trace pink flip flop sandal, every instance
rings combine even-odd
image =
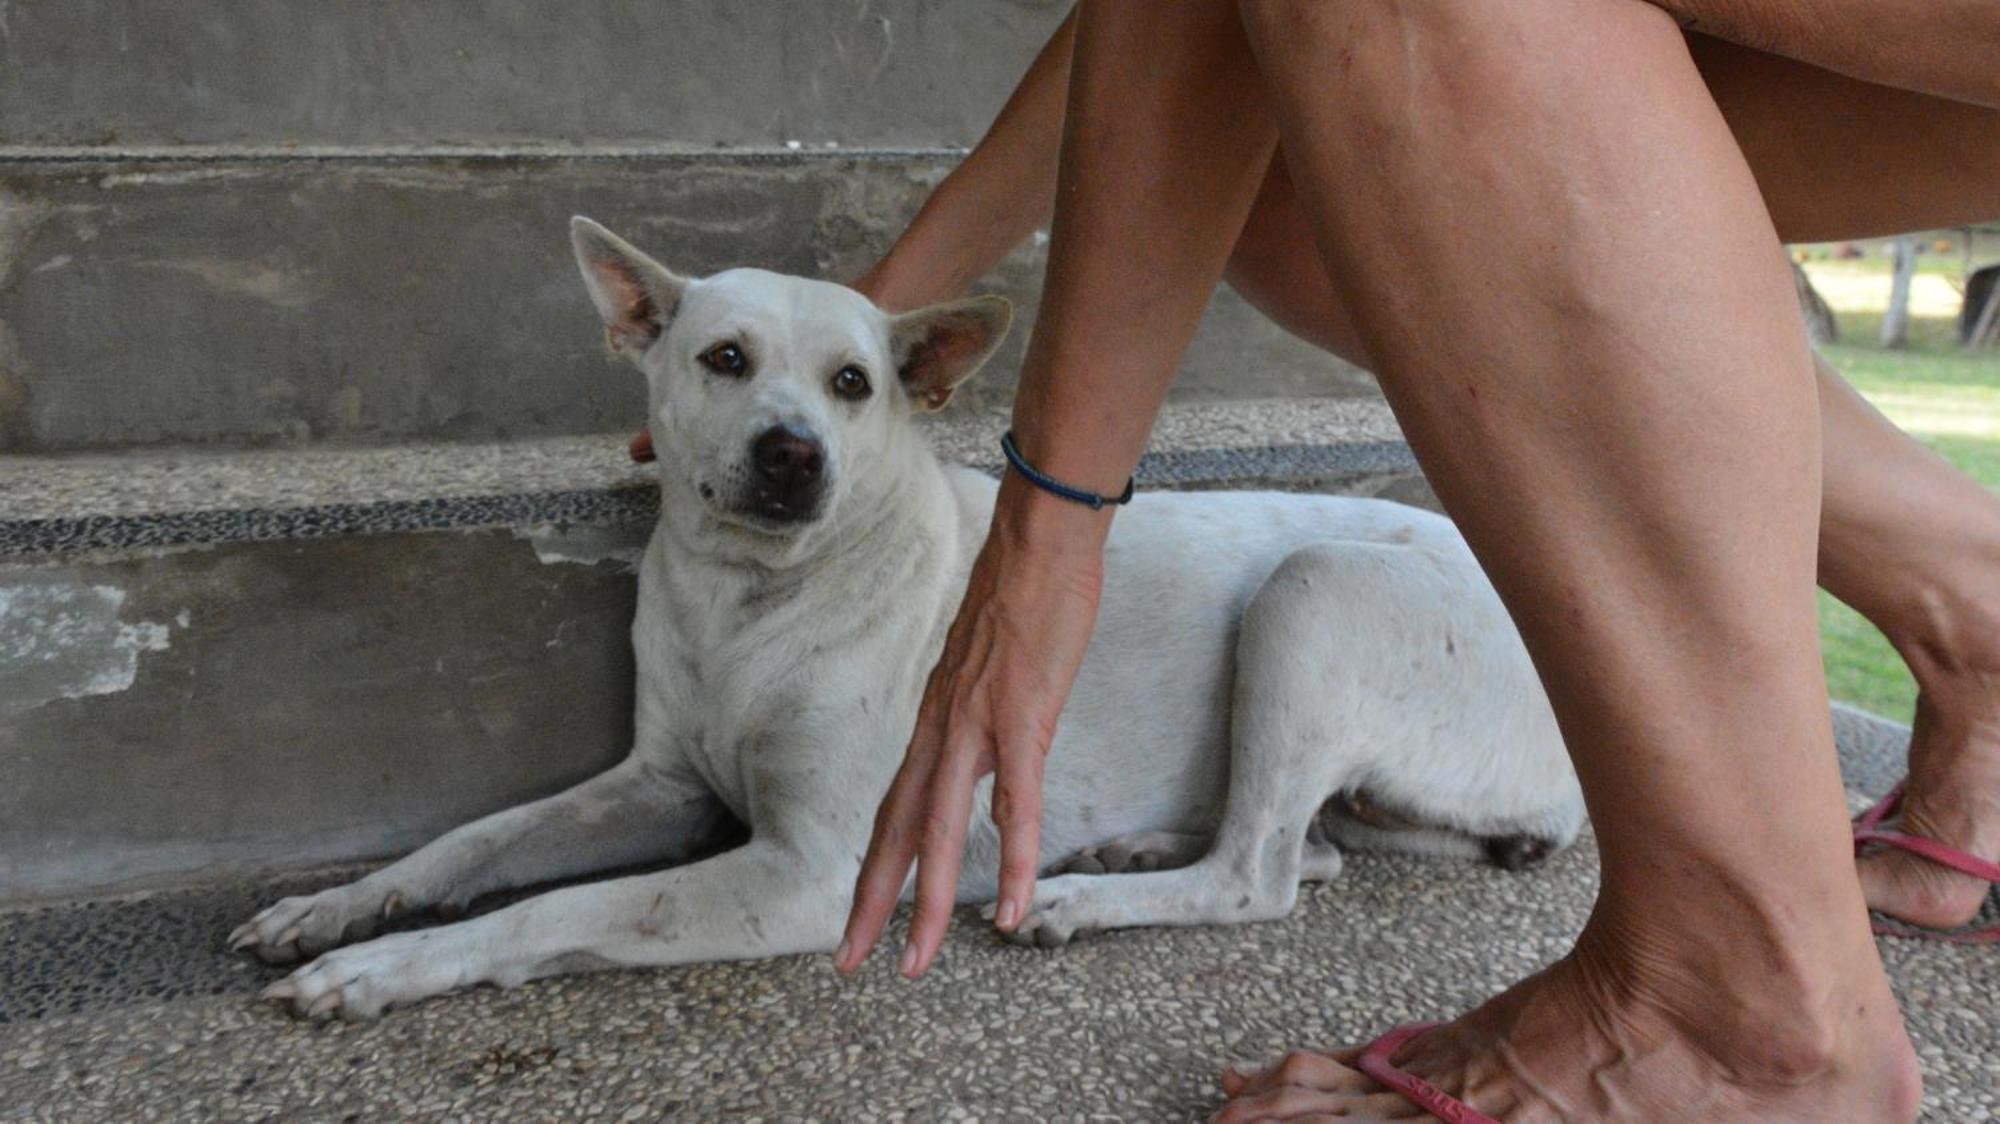
[[[1500,1124],[1497,1120],[1472,1108],[1429,1083],[1396,1067],[1391,1060],[1402,1047],[1438,1025],[1434,1022],[1400,1026],[1388,1032],[1367,1047],[1360,1056],[1357,1067],[1363,1074],[1407,1099],[1447,1124]]]
[[[1882,822],[1894,814],[1901,803],[1907,781],[1899,784],[1877,804],[1853,822],[1853,836],[1857,855],[1865,846],[1877,844],[1894,847],[1954,870],[1994,883],[2000,883],[2000,863],[1989,862],[1937,841],[1881,827]],[[2000,942],[2000,925],[1978,929],[1943,932],[1912,927],[1891,926],[1876,922],[1872,927],[1875,934],[1912,939],[1920,939],[1962,944],[1980,944]]]

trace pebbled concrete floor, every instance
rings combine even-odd
[[[1512,875],[1486,866],[1357,854],[1337,883],[1307,888],[1290,920],[1257,926],[1099,934],[1056,952],[1002,946],[965,910],[937,970],[920,983],[902,980],[882,953],[854,981],[839,980],[823,956],[606,974],[451,995],[361,1025],[301,1023],[252,998],[276,971],[221,951],[222,934],[266,900],[354,872],[0,913],[0,1120],[75,1121],[233,1120],[874,1120],[1171,1121],[1199,1119],[1217,1104],[1216,1070],[1228,1058],[1260,1059],[1294,1045],[1361,1040],[1395,1022],[1453,1014],[1561,954],[1586,915],[1597,877],[1589,840],[1535,871]],[[2000,1044],[1990,1026],[2000,1001],[2000,959],[1987,949],[1887,940],[1882,945],[1927,1071],[1927,1121],[2000,1120]],[[1852,795],[1882,791],[1900,768],[1900,731],[1846,716],[1842,752]]]

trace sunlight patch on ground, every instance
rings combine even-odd
[[[1920,438],[1951,437],[2000,440],[2000,389],[1930,385],[1917,392],[1873,392],[1866,395],[1878,408],[1902,429]]]
[[[1806,267],[1816,289],[1836,313],[1883,313],[1887,308],[1892,286],[1891,275],[1878,269],[1866,270],[1840,268],[1847,263],[1810,263]],[[1934,273],[1919,273],[1912,280],[1910,310],[1912,317],[1949,319],[1957,316],[1963,301],[1963,293],[1950,278]]]

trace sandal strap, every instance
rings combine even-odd
[[[1391,1060],[1401,1047],[1435,1027],[1438,1023],[1419,1023],[1396,1027],[1365,1048],[1356,1065],[1363,1074],[1407,1099],[1446,1124],[1500,1124],[1497,1120],[1472,1108],[1429,1083],[1396,1067]]]
[[[1857,845],[1882,844],[1905,851],[1947,868],[1993,883],[2000,883],[2000,863],[1990,862],[1933,839],[1908,834],[1900,831],[1879,828],[1868,830],[1857,830],[1854,835]]]
[[[1905,851],[1947,868],[1991,883],[2000,884],[2000,863],[1987,861],[1936,840],[1881,827],[1900,807],[1907,784],[1906,780],[1899,783],[1877,803],[1853,822],[1853,836],[1856,852],[1873,843]],[[1891,925],[1875,922],[1871,927],[1874,934],[1905,939],[1917,939],[1959,944],[1984,944],[2000,942],[2000,925],[1966,931],[1944,932],[1913,926]]]
[[[1854,829],[1857,834],[1874,830],[1900,806],[1907,784],[1907,779],[1899,782],[1879,801],[1854,821]]]

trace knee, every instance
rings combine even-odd
[[[1241,297],[1284,330],[1353,364],[1370,365],[1355,325],[1327,271],[1317,245],[1291,192],[1282,163],[1275,160],[1266,182],[1225,267],[1225,278]]]
[[[1666,14],[1685,30],[1715,36],[1737,45],[1769,53],[1795,55],[1823,21],[1800,9],[1810,6],[1796,3],[1774,4],[1741,0],[1645,0]]]
[[[1344,115],[1361,129],[1379,134],[1426,126],[1411,115],[1455,117],[1467,127],[1461,135],[1477,136],[1482,122],[1503,125],[1533,119],[1535,104],[1551,97],[1569,98],[1624,66],[1637,65],[1667,47],[1684,53],[1683,39],[1667,12],[1647,4],[1586,0],[1531,4],[1496,4],[1488,0],[1372,0],[1366,3],[1328,4],[1311,0],[1241,0],[1242,19],[1254,48],[1279,85],[1311,84],[1322,95],[1329,87],[1339,90]]]

